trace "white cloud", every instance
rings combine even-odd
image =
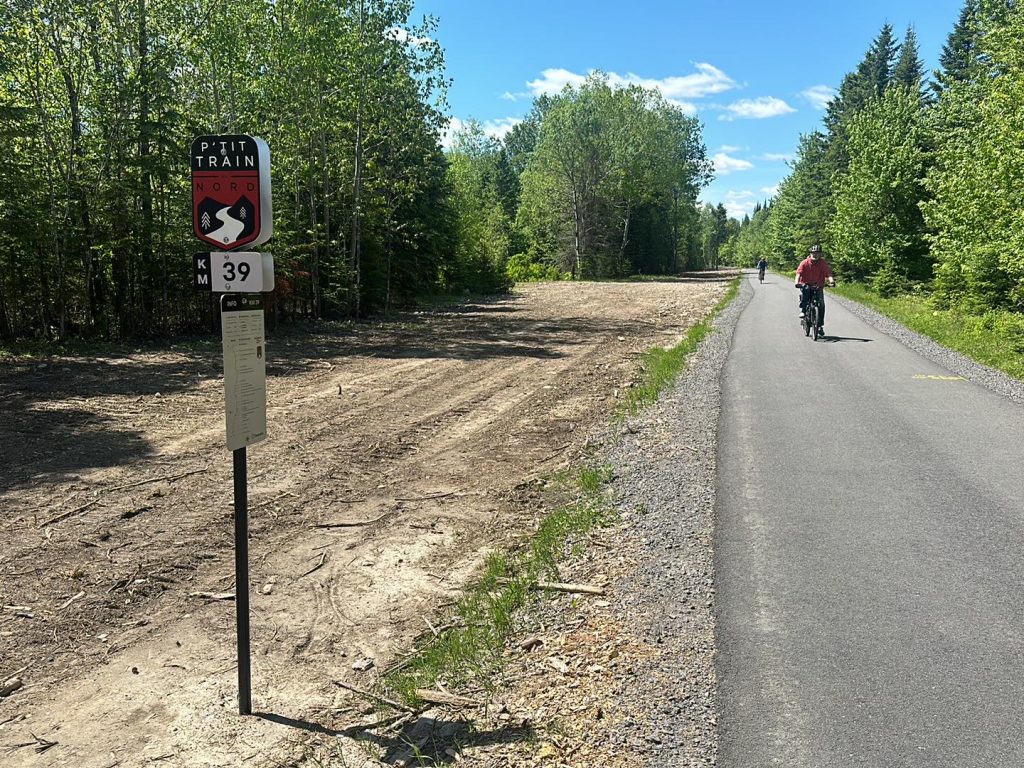
[[[489,120],[484,122],[481,127],[486,135],[501,140],[517,125],[522,122],[522,118],[507,117],[494,120]]]
[[[551,68],[543,70],[539,79],[526,82],[533,96],[546,95],[557,95],[567,84],[577,88],[585,82],[586,75],[581,75],[561,68]]]
[[[455,135],[464,127],[465,123],[457,117],[450,118],[447,126],[442,134],[441,141],[441,145],[443,149],[448,150],[452,148]]]
[[[484,134],[492,138],[501,140],[518,124],[522,122],[522,118],[507,117],[483,122],[479,124]],[[455,135],[465,128],[469,122],[456,117],[452,117],[442,135],[441,144],[443,149],[450,150],[454,143]]]
[[[794,158],[793,154],[783,153],[765,153],[762,157],[765,161],[772,162],[791,162]]]
[[[732,153],[737,152],[743,150],[743,147],[730,145],[722,145],[719,151],[726,153]]]
[[[736,83],[722,71],[708,63],[695,63],[695,73],[682,76],[674,76],[658,79],[641,77],[633,73],[622,75],[612,72],[606,74],[609,83],[614,89],[637,85],[649,90],[657,90],[670,102],[691,115],[697,113],[697,107],[688,100],[723,92],[737,87]],[[582,74],[561,68],[544,69],[539,78],[528,82],[529,94],[506,93],[503,98],[517,99],[521,96],[557,95],[567,85],[579,87],[594,70]]]
[[[750,162],[742,159],[732,157],[725,152],[719,152],[712,157],[716,174],[723,176],[728,175],[733,172],[749,170],[755,166]]]
[[[415,47],[419,47],[433,43],[432,39],[425,37],[420,37],[412,35],[406,30],[399,27],[392,27],[385,30],[384,37],[403,43],[407,43]]]
[[[730,121],[738,119],[764,119],[797,111],[782,100],[774,97],[760,97],[756,99],[744,99],[733,103],[724,107],[728,114],[721,115],[718,119]]]
[[[777,183],[776,185],[769,187],[764,187],[759,190],[770,197],[775,197],[779,192],[780,187]]]
[[[835,95],[836,93],[834,89],[826,85],[817,85],[806,89],[799,94],[816,109],[824,110]]]
[[[722,203],[730,217],[740,220],[746,215],[752,215],[757,199],[753,192],[746,190],[730,190],[725,195]]]

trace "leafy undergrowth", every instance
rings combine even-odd
[[[881,297],[862,284],[851,283],[838,285],[834,290],[837,294],[865,305],[928,337],[981,363],[1000,370],[1018,379],[1024,379],[1024,314],[1003,310],[992,310],[982,315],[970,315],[954,309],[944,310],[936,309],[925,294],[911,294],[890,298]]]

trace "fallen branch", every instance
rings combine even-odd
[[[327,553],[323,551],[320,556],[320,560],[319,563],[304,573],[298,578],[304,577],[314,572],[323,566],[325,562]]]
[[[56,741],[51,741],[38,737],[33,733],[29,733],[36,741],[35,751],[37,754],[41,754],[60,743]]]
[[[188,596],[198,598],[222,601],[235,600],[235,593],[215,593],[204,591],[190,592]]]
[[[77,513],[81,512],[98,503],[100,499],[96,499],[92,501],[71,510],[62,513],[42,523],[37,527],[41,528],[60,521]]]
[[[335,680],[334,684],[339,687],[354,693],[369,700],[379,702],[403,712],[411,713],[415,711],[409,707],[400,703],[358,688],[343,682]]]
[[[375,518],[369,520],[345,522],[325,523],[319,523],[314,525],[315,528],[328,528],[355,527],[369,525],[378,521],[391,514],[393,510],[388,510],[388,511]]]
[[[456,495],[456,491],[427,495],[416,497],[405,497],[403,498],[397,497],[393,500],[403,502],[416,501],[429,500],[448,497]]]
[[[444,692],[435,690],[423,689],[416,689],[414,693],[416,697],[427,703],[457,707],[478,707],[483,705],[475,700]]]
[[[540,462],[545,462],[557,456],[563,452],[573,444],[571,443],[566,443],[541,459]]]
[[[588,594],[597,595],[605,595],[607,591],[603,588],[590,585],[565,583],[545,582],[538,581],[530,587],[539,590],[546,590],[559,592]]]
[[[77,594],[67,600],[61,605],[56,609],[59,611],[63,610],[69,606],[75,601],[84,597],[86,593],[83,591],[79,591]]]
[[[172,481],[196,474],[208,472],[208,468],[199,469],[177,474],[167,475],[147,479],[109,488],[101,489],[106,493],[121,490],[155,482],[165,481]]]

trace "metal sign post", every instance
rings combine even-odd
[[[259,245],[270,239],[273,230],[269,146],[261,139],[245,135],[199,136],[192,144],[193,231],[200,240],[223,251],[195,254],[195,289],[222,293],[221,302],[227,446],[233,453],[234,496],[235,574],[239,714],[251,716],[251,659],[248,550],[247,447],[266,438],[266,367],[263,299],[260,293],[274,290],[273,257],[268,253],[238,251],[245,245]]]
[[[221,296],[221,311],[224,365],[227,447],[233,451],[235,532],[235,568],[239,703],[239,712],[243,715],[251,714],[251,697],[247,493],[247,447],[266,438],[266,380],[263,296],[247,294],[226,294]]]
[[[236,612],[238,685],[239,715],[252,715],[251,693],[251,665],[248,550],[247,485],[247,466],[246,447],[233,450],[234,496],[234,513]]]

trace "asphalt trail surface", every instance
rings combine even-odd
[[[827,766],[1019,768],[1024,757],[1024,408],[940,366],[861,320],[836,301],[827,301],[826,339],[813,343],[798,326],[797,293],[786,278],[770,274],[763,285],[749,276],[755,294],[739,319],[722,379],[722,412],[719,426],[715,548],[715,571],[720,723],[719,768],[823,768]]]

